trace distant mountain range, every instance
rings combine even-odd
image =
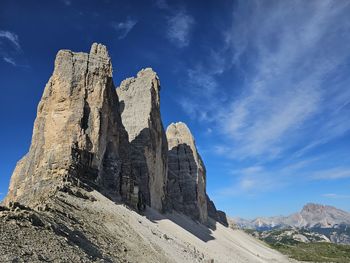
[[[270,235],[272,230],[287,230],[282,235],[283,231],[279,231],[279,236],[294,233],[293,235],[301,242],[309,242],[322,241],[336,243],[350,244],[350,213],[331,206],[310,203],[305,205],[301,211],[287,216],[261,217],[252,220],[248,220],[240,218],[234,218],[235,225],[239,228],[260,231],[255,235],[264,236]],[[306,233],[307,231],[308,235],[302,235]]]

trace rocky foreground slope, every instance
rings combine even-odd
[[[19,161],[12,176],[8,194],[0,208],[0,262],[286,262],[286,258],[243,233],[229,229],[225,213],[217,210],[206,192],[206,174],[204,164],[196,148],[193,136],[186,125],[181,123],[171,124],[165,134],[160,113],[160,84],[158,76],[150,69],[141,70],[136,77],[123,81],[116,92],[112,77],[112,66],[106,47],[100,44],[93,44],[89,53],[77,53],[67,50],[58,51],[54,71],[46,87],[39,105],[34,127],[32,141],[28,154]]]
[[[11,211],[0,208],[0,236],[0,262],[143,262],[148,263],[183,262],[187,263],[204,262],[290,262],[286,257],[271,249],[259,241],[238,230],[232,230],[210,219],[210,227],[198,223],[180,213],[162,214],[151,208],[147,208],[144,214],[140,214],[124,205],[116,203],[102,195],[98,191],[71,187],[57,191],[54,196],[48,199],[44,205],[33,210],[24,206],[12,205]]]

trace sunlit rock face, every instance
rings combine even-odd
[[[167,142],[161,118],[160,109],[160,83],[157,75],[152,69],[148,68],[138,72],[136,77],[129,78],[121,82],[120,87],[116,90],[120,101],[120,110],[123,124],[128,133],[131,146],[131,158],[133,174],[140,193],[146,204],[158,210],[164,210],[164,204],[167,179]]]
[[[34,125],[32,140],[29,152],[19,161],[12,176],[8,195],[4,202],[17,201],[30,205],[35,203],[54,193],[59,186],[70,178],[87,183],[96,188],[107,195],[118,198],[122,197],[127,198],[130,190],[130,168],[128,164],[128,144],[127,134],[122,125],[119,110],[119,103],[112,80],[112,64],[105,46],[94,43],[91,48],[90,53],[77,53],[67,50],[60,50],[56,57],[54,71],[47,84],[37,110],[37,115]]]
[[[168,126],[166,133],[168,141],[168,146],[169,150],[168,155],[168,199],[171,207],[175,210],[190,216],[195,219],[203,223],[207,223],[208,218],[206,192],[206,172],[204,164],[197,150],[194,139],[186,124],[180,122],[176,123],[173,123]]]
[[[160,111],[160,82],[156,73],[150,68],[142,69],[136,76],[122,81],[118,89],[114,87],[112,76],[112,65],[106,47],[100,44],[93,44],[89,53],[78,53],[67,50],[60,50],[56,57],[54,71],[47,84],[38,106],[30,150],[18,163],[12,176],[8,194],[4,201],[7,205],[16,202],[32,207],[43,203],[59,191],[67,191],[71,185],[96,190],[111,199],[125,203],[136,209],[143,210],[147,205],[163,212],[179,211],[203,223],[208,223],[208,216],[220,222],[226,216],[215,208],[206,193],[206,169],[197,150],[193,136],[185,123],[173,123],[164,131]]]

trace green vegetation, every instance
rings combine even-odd
[[[269,244],[271,247],[292,258],[303,261],[321,262],[350,263],[350,245],[342,245],[330,243],[321,242],[317,243],[308,243],[296,242],[293,244],[287,244],[280,242]]]
[[[350,263],[350,245],[342,245],[330,243],[323,242],[305,243],[283,238],[280,241],[276,242],[268,238],[263,240],[273,248],[288,256],[297,260],[305,261],[320,262],[345,263]]]
[[[245,232],[266,242],[269,246],[294,259],[302,261],[320,262],[329,263],[350,263],[350,245],[344,245],[326,242],[319,242],[323,240],[318,234],[306,229],[279,229],[264,231],[249,230],[245,229]],[[308,238],[312,242],[308,243],[301,242],[294,238],[294,234],[301,234]]]

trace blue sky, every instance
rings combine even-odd
[[[138,1],[80,1],[76,0],[38,1],[10,1],[2,0],[0,4],[0,110],[1,118],[0,141],[0,200],[6,193],[10,177],[17,161],[28,151],[37,106],[46,83],[52,73],[54,58],[59,49],[88,52],[92,42],[101,42],[108,46],[114,68],[114,79],[116,86],[127,77],[134,76],[140,69],[150,66],[159,74],[162,87],[162,116],[165,126],[174,121],[185,121],[191,129],[207,168],[207,190],[218,207],[233,216],[249,217],[288,214],[299,210],[307,202],[330,204],[350,212],[350,1],[341,0],[335,1],[318,0],[302,1],[172,1],[168,0]]]

